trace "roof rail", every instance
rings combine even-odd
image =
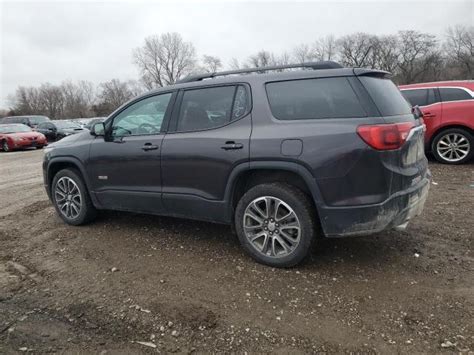
[[[288,69],[297,68],[304,68],[317,70],[324,69],[333,69],[344,68],[339,63],[332,61],[321,61],[317,62],[306,62],[298,64],[279,65],[262,67],[250,68],[243,69],[218,72],[208,73],[193,75],[188,76],[176,82],[177,84],[198,81],[205,79],[213,78],[218,76],[222,76],[238,74],[242,74],[268,71]]]

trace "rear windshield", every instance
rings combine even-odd
[[[282,120],[316,119],[331,118],[346,118],[365,117],[367,116],[351,86],[347,79],[343,77],[337,77],[333,78],[326,78],[310,79],[275,82],[266,84],[266,89],[269,102],[272,113],[275,118]]]
[[[79,129],[82,127],[78,124],[73,122],[67,121],[56,121],[55,123],[57,127],[57,128],[64,129]]]
[[[360,76],[359,78],[369,93],[382,116],[390,116],[407,114],[411,114],[411,106],[402,95],[396,85],[389,79],[379,78],[367,76]]]
[[[50,120],[48,118],[44,116],[33,116],[31,117],[30,118],[30,123],[33,124],[38,125],[36,124],[42,123]]]

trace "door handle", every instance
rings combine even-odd
[[[437,115],[435,114],[434,114],[428,111],[424,111],[426,112],[423,112],[423,118],[433,118]]]
[[[227,141],[222,147],[221,145],[221,149],[228,150],[235,150],[244,148],[242,143],[236,143],[233,141]]]
[[[157,150],[158,148],[158,146],[157,145],[153,145],[150,143],[145,143],[143,147],[142,146],[142,150],[147,151],[153,150]]]

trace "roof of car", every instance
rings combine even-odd
[[[390,76],[390,73],[385,71],[365,68],[345,68],[339,65],[329,69],[310,69],[306,66],[304,70],[294,70],[280,71],[274,67],[268,71],[267,67],[253,68],[257,73],[248,73],[248,69],[244,76],[239,74],[235,71],[230,74],[216,73],[212,73],[201,78],[198,74],[198,80],[192,78],[183,80],[179,83],[151,90],[138,96],[123,104],[107,117],[114,116],[116,112],[120,111],[131,103],[156,94],[184,89],[220,85],[243,83],[254,85],[261,85],[268,82],[272,82],[303,79],[333,77],[364,76],[369,76],[385,77]],[[288,66],[291,68],[298,66]]]
[[[455,80],[451,81],[441,81],[433,82],[421,83],[402,85],[399,86],[400,89],[426,88],[433,87],[462,87],[474,90],[474,80]]]
[[[304,70],[294,70],[279,72],[250,73],[243,75],[231,75],[219,76],[193,81],[187,81],[152,90],[140,96],[146,96],[155,93],[170,91],[180,89],[224,84],[241,83],[257,84],[261,83],[277,81],[311,78],[338,77],[352,76],[369,75],[373,74],[374,75],[386,76],[391,74],[387,72],[373,69],[357,68],[336,68],[332,69]]]

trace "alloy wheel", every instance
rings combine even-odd
[[[247,207],[244,214],[243,222],[244,232],[246,237],[252,246],[260,253],[268,257],[272,257],[277,258],[286,256],[292,253],[297,247],[301,239],[301,226],[298,217],[292,208],[283,201],[275,197],[265,196],[253,200]]]
[[[57,206],[59,210],[62,215],[69,219],[74,219],[78,217],[81,211],[82,207],[82,200],[80,191],[77,184],[70,178],[65,176],[60,178],[57,182],[55,188],[55,199]]]
[[[448,162],[455,162],[459,161],[463,159],[469,154],[470,150],[470,144],[468,139],[463,135],[459,133],[448,133],[440,138],[436,146],[437,152],[440,157]]]
[[[8,152],[10,150],[8,145],[7,141],[3,141],[2,148],[4,152]]]

